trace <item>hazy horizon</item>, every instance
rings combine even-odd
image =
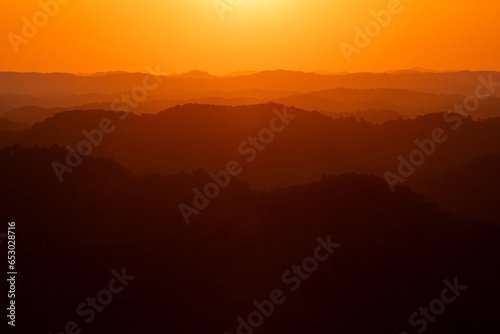
[[[329,75],[356,74],[367,74],[371,73],[375,74],[392,73],[403,72],[410,71],[408,72],[437,73],[480,72],[500,72],[500,70],[486,69],[479,69],[475,70],[465,69],[452,70],[454,69],[442,70],[436,70],[418,67],[411,67],[413,68],[401,69],[393,69],[378,71],[339,71],[337,72],[318,69],[320,70],[307,71],[278,68],[274,69],[252,70],[241,70],[224,73],[213,73],[200,69],[195,69],[184,72],[169,72],[164,76],[180,75],[198,72],[207,74],[218,77],[231,76],[240,76],[253,74],[263,72],[279,72],[277,71],[304,73],[308,74]],[[149,72],[145,71],[135,71],[115,70],[88,72],[59,72],[55,71],[51,72],[35,71],[16,71],[0,70],[0,73],[28,73],[51,74],[71,74],[79,76],[85,76],[99,74],[115,74],[119,73],[134,74],[140,73],[141,74],[145,74]]]
[[[500,56],[498,20],[500,2],[488,0],[445,1],[389,0],[84,0],[3,0],[0,32],[0,172],[0,248],[7,280],[4,291],[3,333],[112,334],[174,333],[195,334],[467,334],[500,333],[500,172]]]

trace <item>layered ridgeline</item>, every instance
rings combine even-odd
[[[33,123],[46,119],[61,111],[121,108],[125,106],[135,113],[154,113],[167,108],[188,103],[224,105],[233,106],[275,102],[311,111],[315,110],[333,117],[352,116],[365,119],[373,123],[379,123],[400,118],[413,118],[419,115],[444,111],[466,100],[468,96],[491,93],[492,97],[482,101],[473,115],[475,119],[500,116],[498,93],[500,78],[497,72],[454,72],[440,73],[409,71],[389,73],[363,73],[353,74],[309,73],[286,71],[270,71],[222,76],[215,76],[197,71],[179,75],[162,75],[161,70],[151,68],[151,73],[102,73],[94,75],[79,75],[59,73],[0,73],[0,116],[16,122]],[[129,100],[128,104],[123,102],[127,95]],[[135,98],[131,102],[130,94]]]
[[[0,118],[0,132],[3,131],[21,131],[25,129],[29,128],[29,125],[25,123],[20,123],[11,121],[10,119],[4,118]]]
[[[277,98],[271,97],[260,97],[260,92],[241,92],[244,96],[248,93],[249,97],[219,97],[235,95],[222,92],[212,93],[219,96],[185,99],[148,99],[131,108],[124,103],[112,105],[116,96],[109,96],[107,102],[98,102],[76,105],[72,104],[66,107],[44,107],[42,106],[60,105],[61,101],[52,97],[24,98],[12,103],[20,107],[9,107],[1,116],[14,122],[33,124],[51,117],[58,112],[76,110],[110,110],[114,105],[118,109],[128,108],[130,112],[137,114],[155,114],[162,110],[184,104],[206,104],[226,106],[237,106],[261,104],[269,101],[310,111],[317,111],[332,118],[350,117],[354,116],[358,120],[364,119],[374,124],[381,124],[392,120],[413,118],[431,113],[436,113],[454,109],[455,105],[463,103],[467,96],[459,95],[441,95],[392,89],[372,89],[368,90],[337,89],[303,94],[296,94]],[[500,116],[500,98],[494,97],[482,102],[471,116],[476,120]],[[10,103],[5,95],[0,100]],[[85,99],[92,101],[93,97],[86,96]],[[274,93],[279,96],[289,93]]]
[[[447,199],[435,187],[425,186],[433,175],[446,173],[448,167],[461,166],[481,157],[500,153],[500,118],[478,121],[455,114],[431,114],[412,120],[398,120],[376,125],[350,118],[333,119],[321,114],[275,104],[265,104],[250,106],[231,107],[202,105],[187,105],[175,107],[153,115],[138,115],[105,111],[70,111],[59,113],[25,131],[0,133],[0,146],[13,145],[51,147],[55,145],[67,148],[67,156],[52,163],[54,180],[64,182],[88,155],[112,158],[137,175],[159,172],[166,175],[197,169],[216,172],[228,169],[228,164],[238,172],[238,177],[259,190],[315,182],[323,175],[352,172],[373,174],[385,178],[389,187],[400,184],[411,185],[440,204]],[[472,198],[476,183],[479,188],[488,184],[471,175],[469,179],[461,177],[452,179],[457,188],[468,182]],[[480,213],[483,204],[463,200],[463,206],[476,206],[461,212],[484,218]],[[480,200],[489,202],[488,207],[494,207],[498,202],[498,196],[486,196]],[[497,216],[487,214],[490,219]],[[496,174],[490,173],[496,181]]]
[[[259,89],[272,91],[309,92],[339,88],[366,89],[383,88],[408,90],[438,94],[450,94],[475,95],[477,84],[481,83],[480,77],[487,78],[491,74],[494,82],[500,82],[500,73],[491,71],[432,72],[410,71],[399,71],[387,73],[332,73],[320,74],[281,70],[239,74],[227,76],[217,76],[206,74],[199,75],[199,71],[177,75],[162,73],[161,65],[149,67],[149,74],[161,77],[163,80],[161,85],[151,93],[161,95],[167,92],[175,93],[179,96],[196,92],[221,91],[234,92]],[[145,73],[103,73],[88,75],[80,75],[64,73],[30,73],[0,72],[0,94],[39,96],[50,94],[68,95],[81,94],[119,94],[129,91],[133,87],[143,82]]]
[[[461,218],[445,213],[404,187],[391,192],[384,180],[373,176],[350,174],[325,177],[314,183],[271,191],[256,191],[235,179],[188,227],[177,210],[178,204],[190,200],[192,187],[202,187],[212,177],[200,171],[165,177],[159,175],[135,176],[115,162],[101,158],[87,157],[62,184],[54,177],[50,162],[65,160],[65,148],[25,148],[18,146],[0,150],[0,208],[6,217],[16,217],[19,239],[17,259],[31,274],[19,276],[17,301],[31,320],[19,322],[20,330],[59,333],[72,321],[80,329],[94,333],[135,333],[149,331],[204,333],[327,333],[413,332],[425,329],[427,333],[498,332],[499,265],[500,233],[498,226]],[[115,293],[110,302],[102,293],[112,278]]]

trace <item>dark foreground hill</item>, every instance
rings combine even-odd
[[[324,177],[319,181],[305,185],[263,192],[254,190],[235,179],[195,217],[190,225],[185,224],[178,210],[179,203],[191,204],[193,187],[203,188],[211,176],[199,171],[167,177],[157,175],[135,176],[111,160],[89,157],[60,184],[53,175],[51,162],[65,158],[65,149],[24,148],[17,146],[0,150],[0,208],[4,221],[16,220],[18,275],[19,330],[25,332],[60,333],[70,321],[87,333],[143,333],[148,332],[217,333],[237,333],[238,317],[259,326],[239,333],[399,333],[405,330],[412,334],[426,326],[426,333],[485,333],[498,331],[500,227],[482,222],[464,219],[443,212],[406,187],[390,192],[384,180],[373,176],[350,174]],[[254,304],[272,298],[280,303],[260,311],[269,315],[260,320]],[[413,326],[407,320],[421,307],[430,308],[440,315],[413,316]],[[126,279],[111,281],[113,268]],[[105,289],[120,290],[109,301]],[[97,297],[96,311],[85,305]],[[294,273],[294,265],[306,268]]]
[[[500,154],[481,157],[461,166],[449,166],[445,171],[431,175],[422,176],[410,181],[409,184],[414,190],[425,194],[431,200],[435,202],[440,203],[440,207],[445,210],[457,213],[461,215],[475,217],[488,220],[492,222],[500,223]]]

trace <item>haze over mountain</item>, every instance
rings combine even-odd
[[[468,95],[475,93],[477,85],[481,83],[481,78],[488,78],[492,72],[449,72],[443,73],[407,71],[373,74],[368,73],[319,75],[319,74],[288,71],[272,71],[244,73],[221,77],[198,71],[161,77],[161,84],[149,92],[132,113],[156,113],[164,109],[189,103],[228,105],[233,106],[274,102],[311,111],[318,111],[334,118],[352,116],[365,119],[373,123],[380,124],[390,120],[412,118],[430,113],[443,112],[467,99]],[[104,73],[94,76],[66,74],[15,73],[3,72],[0,76],[0,115],[12,121],[31,124],[41,121],[61,111],[70,110],[111,109],[113,102],[131,94],[131,88],[143,84],[144,73]],[[500,116],[500,98],[493,97],[482,102],[473,116],[476,120]],[[499,73],[493,72],[492,80],[499,80]]]
[[[474,95],[479,76],[487,77],[491,73],[496,82],[500,81],[500,73],[491,71],[477,72],[472,71],[425,73],[415,71],[390,73],[357,73],[322,75],[311,73],[288,71],[282,70],[258,72],[247,75],[224,77],[214,76],[207,73],[197,71],[170,76],[165,76],[152,70],[152,74],[161,76],[164,81],[152,94],[159,94],[166,90],[209,91],[221,90],[226,91],[233,91],[255,89],[307,92],[339,88],[365,89],[382,88],[402,89],[439,94],[457,94]],[[141,83],[144,78],[144,73],[113,73],[96,76],[82,76],[64,73],[28,73],[0,72],[0,94],[22,94],[26,95],[61,94],[120,94]]]
[[[118,112],[99,110],[63,111],[23,132],[0,133],[0,146],[19,144],[29,147],[40,146],[49,148],[55,145],[76,150],[80,142],[89,139],[82,132],[98,128],[102,119],[110,119],[116,127],[113,133],[104,135],[101,144],[93,148],[92,155],[111,158],[136,174],[159,173],[171,175],[200,168],[206,171],[224,170],[227,162],[235,159],[242,164],[244,171],[239,177],[259,189],[290,186],[317,181],[322,175],[341,174],[351,172],[373,174],[385,178],[387,172],[398,174],[401,162],[399,155],[408,160],[411,153],[420,147],[414,141],[427,142],[435,129],[442,129],[445,139],[444,144],[434,143],[433,151],[405,182],[440,203],[447,203],[445,196],[439,196],[434,188],[420,186],[421,179],[431,175],[444,173],[448,167],[460,166],[487,155],[500,153],[500,118],[477,121],[455,114],[447,115],[443,113],[420,116],[413,120],[397,120],[378,125],[363,121],[356,121],[355,117],[334,119],[321,114],[276,104],[267,104],[235,107],[189,104],[168,109],[153,115],[145,114],[141,116],[131,114],[123,121]],[[294,117],[284,131],[275,134],[273,140],[259,149],[249,143],[249,136],[257,136],[260,130],[268,126],[276,110]],[[470,207],[473,217],[488,217],[493,223],[495,214],[482,213]],[[455,213],[469,207],[467,202],[458,206],[444,205]],[[498,202],[498,196],[489,196],[487,201],[483,197],[484,207]],[[467,181],[461,177],[454,181],[458,186]],[[55,172],[53,178],[57,180]]]
[[[0,239],[6,276],[2,334],[134,334],[157,333],[208,334],[500,334],[500,116],[500,49],[497,42],[499,2],[489,0],[465,1],[401,1],[397,0],[337,1],[274,0],[82,1],[42,0],[2,2],[0,55]]]
[[[29,126],[25,123],[20,123],[14,122],[6,118],[0,118],[0,132],[3,131],[20,131],[29,128]]]

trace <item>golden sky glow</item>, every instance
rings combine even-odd
[[[0,71],[89,72],[122,70],[129,71],[144,71],[146,66],[159,64],[165,72],[184,72],[197,69],[219,74],[243,70],[285,69],[307,71],[322,70],[337,71],[379,71],[408,68],[417,66],[438,70],[500,70],[500,56],[498,18],[500,3],[492,0],[456,1],[401,0],[402,13],[392,16],[392,20],[371,42],[369,46],[352,55],[352,62],[348,63],[339,46],[342,41],[353,45],[356,25],[362,28],[373,19],[370,12],[386,9],[390,0],[244,0],[231,11],[225,12],[223,22],[216,11],[212,0],[71,0],[60,7],[58,13],[48,19],[48,25],[39,28],[35,36],[18,45],[18,54],[14,51],[9,38],[9,32],[22,36],[23,16],[33,21],[33,15],[41,9],[37,0],[7,0],[0,3],[2,38],[0,44]]]

